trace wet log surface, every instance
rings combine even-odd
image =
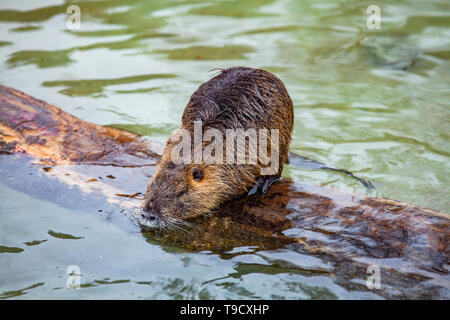
[[[449,252],[450,220],[447,214],[425,209],[406,203],[338,191],[319,186],[313,186],[286,179],[273,185],[266,195],[256,195],[227,202],[219,210],[208,217],[200,217],[190,221],[195,226],[188,230],[142,231],[147,240],[192,250],[209,250],[227,255],[227,251],[238,246],[254,246],[261,250],[285,250],[323,261],[325,266],[301,267],[302,271],[314,274],[327,273],[338,283],[349,290],[367,290],[365,283],[368,265],[380,266],[383,286],[375,294],[388,298],[450,298]],[[0,179],[6,184],[21,191],[68,207],[93,211],[128,227],[135,213],[139,210],[142,196],[149,178],[153,173],[161,150],[160,146],[131,133],[82,121],[54,106],[11,88],[0,85]]]

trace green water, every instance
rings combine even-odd
[[[450,213],[450,76],[450,6],[448,1],[378,1],[381,8],[381,30],[368,30],[366,9],[373,1],[285,1],[281,0],[207,1],[75,1],[81,8],[81,30],[66,29],[66,9],[72,1],[2,1],[0,5],[0,82],[52,103],[87,121],[124,128],[163,142],[179,124],[184,106],[194,90],[215,73],[212,69],[241,65],[262,68],[273,72],[283,80],[295,105],[295,125],[291,150],[334,167],[344,168],[373,181],[376,188],[372,195],[394,199]],[[308,269],[309,257],[286,255],[275,262],[268,258],[273,252],[255,254],[247,248],[238,248],[244,253],[229,260],[214,253],[192,253],[147,242],[140,235],[109,224],[95,216],[61,207],[47,200],[38,199],[1,184],[0,220],[0,298],[304,298],[353,298],[376,297],[374,293],[348,289],[338,285],[330,277],[291,271],[293,263],[300,270]],[[365,193],[365,189],[354,180],[340,174],[323,171],[310,171],[288,166],[283,175],[312,184],[324,184],[333,188]],[[67,265],[80,265],[83,276],[81,290],[65,290]]]

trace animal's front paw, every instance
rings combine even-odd
[[[274,183],[281,180],[281,177],[275,176],[265,176],[263,177],[259,177],[256,182],[254,186],[252,187],[248,193],[248,196],[254,195],[256,193],[260,190],[262,194],[266,194],[270,186]]]

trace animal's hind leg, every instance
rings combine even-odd
[[[255,184],[250,190],[248,194],[248,196],[250,196],[256,193],[260,190],[262,194],[265,194],[268,190],[271,185],[281,179],[280,177],[276,175],[271,175],[273,176],[263,176],[258,178]]]

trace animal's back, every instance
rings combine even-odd
[[[245,129],[254,128],[278,129],[289,132],[289,139],[293,124],[293,109],[292,102],[285,87],[279,78],[267,71],[245,67],[233,67],[222,71],[221,73],[199,87],[192,95],[186,107],[182,117],[182,126],[186,129],[193,129],[193,121],[202,121],[203,128],[230,129],[240,128]]]

